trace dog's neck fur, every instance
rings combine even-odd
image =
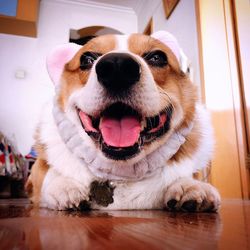
[[[161,146],[156,150],[134,164],[129,164],[126,162],[118,162],[110,160],[104,157],[100,151],[89,145],[81,138],[75,125],[67,118],[65,114],[58,105],[57,101],[55,99],[53,110],[53,116],[61,137],[67,147],[75,156],[86,164],[91,172],[97,177],[112,180],[139,180],[147,177],[153,175],[156,169],[162,168],[171,157],[178,151],[182,144],[184,144],[187,136],[192,129],[193,123],[186,128],[173,133],[165,144]]]

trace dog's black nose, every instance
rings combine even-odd
[[[121,92],[127,90],[137,82],[139,81],[140,77],[140,67],[139,63],[128,54],[124,53],[110,53],[102,57],[98,63],[97,62],[96,69],[97,77],[99,82],[108,90],[112,92]]]

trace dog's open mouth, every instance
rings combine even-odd
[[[100,117],[93,117],[85,113],[77,107],[77,111],[82,125],[87,134],[99,143],[101,149],[106,156],[107,157],[116,160],[125,160],[133,157],[139,153],[143,145],[151,142],[165,134],[169,129],[172,112],[172,106],[169,106],[157,115],[153,117],[144,117],[137,111],[129,106],[119,102],[114,104],[113,104],[101,112]]]

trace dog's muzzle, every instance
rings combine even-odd
[[[111,94],[119,94],[127,91],[135,84],[140,80],[140,74],[141,68],[139,63],[133,58],[129,54],[123,53],[109,53],[101,58],[96,65],[96,70],[97,78],[100,84]]]

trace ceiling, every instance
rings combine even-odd
[[[124,7],[133,9],[136,13],[140,10],[147,0],[88,0],[91,2],[95,2],[104,4],[108,4],[110,5]],[[78,0],[81,1],[86,1],[84,0]],[[71,0],[74,1],[76,0]]]
[[[121,9],[130,11],[134,11],[137,15],[146,3],[147,2],[151,0],[55,0],[53,1],[60,2],[64,2],[78,4],[96,5],[100,5],[108,7]],[[52,1],[50,0],[42,0],[45,1]]]

